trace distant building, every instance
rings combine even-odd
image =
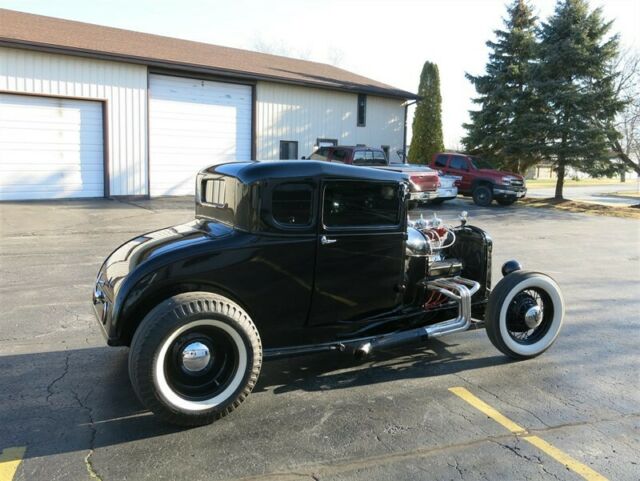
[[[316,146],[331,144],[365,144],[384,148],[394,161],[405,145],[406,100],[416,99],[416,95],[329,65],[0,9],[0,200],[116,196],[192,195],[196,171],[205,165],[247,159],[290,159],[309,155]]]

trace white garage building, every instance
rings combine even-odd
[[[204,166],[233,160],[298,158],[310,154],[316,146],[332,144],[353,145],[361,144],[384,148],[394,161],[405,142],[407,100],[414,100],[416,95],[329,65],[0,9],[0,200],[11,200],[118,196],[192,195],[195,173]]]

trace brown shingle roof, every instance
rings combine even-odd
[[[219,75],[255,79],[260,79],[376,94],[411,99],[416,95],[327,64],[296,59],[156,35],[25,13],[0,8],[0,45],[19,46],[113,59],[158,66],[215,73]]]

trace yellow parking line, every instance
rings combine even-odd
[[[13,447],[4,449],[0,455],[0,481],[12,481],[16,471],[23,457],[27,447],[20,446],[22,447]]]
[[[514,434],[533,445],[546,454],[581,476],[588,481],[609,481],[605,477],[570,456],[537,436],[529,435],[526,430],[497,411],[463,387],[453,387],[448,390],[456,395],[501,425]]]

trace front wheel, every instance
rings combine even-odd
[[[540,355],[550,347],[557,337],[562,326],[564,314],[564,300],[557,284],[553,279],[542,273],[522,271],[516,271],[504,277],[493,290],[488,301],[485,317],[486,332],[493,345],[507,356],[517,359],[527,359]]]
[[[194,426],[210,423],[232,411],[239,406],[252,390],[259,376],[262,360],[261,342],[256,328],[246,312],[237,304],[222,296],[206,292],[194,292],[176,295],[162,302],[147,314],[136,331],[131,344],[129,359],[129,373],[134,390],[141,402],[158,416],[171,423],[183,426]]]
[[[479,206],[486,207],[491,205],[493,198],[493,193],[491,188],[485,185],[477,185],[473,190],[472,195],[474,203]]]

